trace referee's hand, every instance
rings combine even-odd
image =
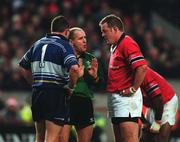
[[[95,80],[97,78],[98,64],[98,62],[96,58],[93,58],[91,62],[91,64],[89,68],[88,69],[89,76],[90,74]]]

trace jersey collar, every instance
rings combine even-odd
[[[48,33],[47,32],[46,37],[52,37],[57,38],[68,41],[68,40],[65,36],[57,34],[54,34]]]
[[[122,33],[122,34],[118,40],[116,44],[112,45],[110,49],[111,54],[114,53],[114,52],[120,43],[124,38],[126,34],[124,33]]]
[[[84,58],[86,53],[86,52],[82,53],[76,57],[78,58],[76,59],[83,58]]]

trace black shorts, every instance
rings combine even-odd
[[[32,103],[32,108],[31,106],[33,119],[34,121],[47,120],[48,120],[60,125],[64,125],[65,121],[65,117],[67,112],[68,106],[66,103],[66,97],[65,93],[63,89],[42,89],[33,88]]]
[[[131,117],[129,114],[129,117],[113,117],[111,118],[111,122],[114,124],[118,124],[124,122],[130,122],[128,121],[133,122],[139,123],[138,122],[139,117]]]
[[[85,127],[91,125],[95,123],[94,116],[94,111],[92,101],[90,98],[81,97],[77,96],[72,96],[70,100],[70,120],[69,124],[71,125],[75,125],[77,127]]]

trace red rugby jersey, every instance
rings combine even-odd
[[[117,44],[118,45],[113,48],[111,48],[111,53],[108,70],[108,76],[107,91],[109,92],[113,92],[117,91],[122,90],[131,86],[133,86],[132,85],[134,81],[134,73],[136,68],[140,66],[145,65],[147,64],[142,54],[138,45],[130,36],[126,35],[123,33],[119,40]]]
[[[141,88],[143,92],[143,96],[144,102],[143,100],[144,105],[148,107],[152,107],[152,98],[160,94],[162,95],[163,101],[165,104],[168,101],[174,96],[175,92],[171,85],[160,75],[156,72],[149,68],[147,68],[147,70],[143,83],[141,84]]]

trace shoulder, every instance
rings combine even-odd
[[[121,50],[126,56],[126,54],[139,53],[140,54],[141,53],[140,48],[136,41],[132,38],[130,36],[126,35],[124,39],[122,41],[118,48],[118,50]]]
[[[139,47],[137,43],[131,36],[127,35],[126,35],[122,42],[123,45],[133,45]]]
[[[59,38],[54,41],[57,45],[61,47],[65,47],[70,46],[69,42],[66,40],[64,40],[60,38]]]
[[[59,39],[61,38],[57,39],[54,41],[53,40],[53,44],[52,42],[53,46],[56,46],[57,50],[59,50],[63,52],[64,53],[68,52],[72,52],[72,47],[68,41],[67,40]]]

